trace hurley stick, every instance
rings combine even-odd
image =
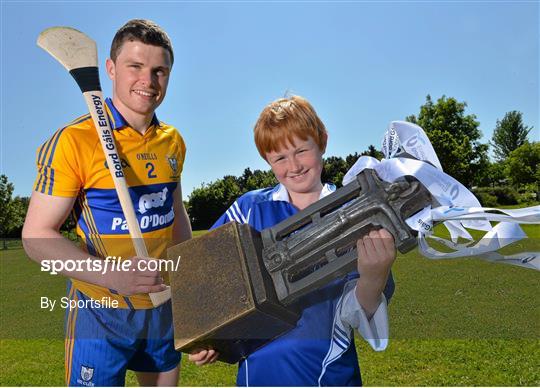
[[[113,180],[135,249],[137,256],[142,257],[148,257],[148,252],[137,220],[124,175],[119,154],[116,147],[113,135],[105,109],[99,78],[96,43],[90,38],[78,30],[67,27],[53,27],[43,31],[38,37],[37,44],[51,55],[67,69],[80,87],[99,136],[109,170]],[[170,299],[170,287],[160,293],[151,293],[150,297],[154,306],[158,306]]]

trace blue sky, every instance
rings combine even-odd
[[[1,6],[1,169],[15,185],[16,195],[30,195],[35,174],[35,149],[58,128],[87,111],[76,84],[59,64],[34,43],[44,28],[61,25],[77,28],[95,39],[99,47],[100,67],[105,95],[110,93],[110,84],[103,67],[113,35],[124,22],[133,18],[150,18],[166,29],[174,43],[175,63],[166,99],[157,112],[160,119],[177,127],[185,139],[188,149],[182,182],[185,197],[204,182],[213,181],[227,174],[240,175],[245,167],[267,169],[253,145],[252,128],[263,106],[287,92],[302,95],[312,102],[331,134],[326,156],[343,156],[364,150],[371,144],[380,145],[381,137],[389,122],[416,113],[428,93],[435,99],[444,94],[468,103],[467,112],[476,114],[486,141],[490,138],[497,119],[513,109],[523,112],[526,124],[535,126],[531,138],[539,141],[539,1],[421,1],[399,2],[384,1],[304,2],[101,2],[11,2],[3,0]]]

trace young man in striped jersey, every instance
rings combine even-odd
[[[59,130],[37,150],[38,173],[23,231],[23,242],[28,255],[36,261],[51,260],[74,261],[81,264],[87,260],[98,263],[109,256],[131,260],[131,266],[113,269],[111,265],[100,271],[95,271],[96,266],[77,266],[81,271],[60,271],[69,278],[68,295],[75,308],[66,310],[66,384],[77,386],[115,386],[125,384],[126,369],[135,370],[141,385],[176,385],[178,380],[180,355],[173,347],[170,301],[154,309],[147,293],[163,291],[165,287],[159,271],[147,267],[151,259],[136,257],[119,202],[92,119],[87,114]],[[105,64],[113,85],[112,99],[106,99],[106,109],[120,156],[133,205],[151,258],[164,258],[166,247],[191,238],[191,230],[182,199],[180,179],[186,149],[183,139],[175,128],[158,120],[154,111],[164,100],[173,63],[173,50],[168,36],[159,26],[149,20],[131,20],[119,29],[112,42],[110,57]],[[63,237],[58,230],[71,211],[77,222],[77,233],[83,244],[79,247]],[[92,307],[95,300],[110,301],[103,307]]]
[[[376,351],[385,349],[388,339],[387,302],[393,293],[394,285],[390,270],[396,256],[394,241],[390,233],[382,228],[357,241],[358,256],[357,271],[299,299],[296,307],[304,311],[295,328],[256,351],[240,362],[237,380],[237,385],[272,386],[309,386],[326,385],[349,386],[361,385],[361,376],[354,344],[353,329],[357,330]],[[308,101],[298,96],[280,99],[268,105],[261,114],[255,126],[255,142],[260,154],[269,164],[279,183],[276,187],[251,191],[240,197],[215,224],[213,228],[231,221],[249,224],[259,231],[272,226],[287,218],[334,191],[335,186],[321,183],[322,157],[326,149],[327,135],[325,127]],[[204,350],[189,356],[191,360],[200,365],[215,361],[217,354],[212,350]]]

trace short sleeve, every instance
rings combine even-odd
[[[209,230],[212,230],[218,227],[227,223],[231,222],[233,220],[229,217],[229,213],[227,212],[223,214],[222,214],[215,223],[211,226]]]
[[[177,149],[176,152],[178,163],[178,169],[179,169],[178,173],[181,174],[183,170],[183,166],[185,161],[186,151],[186,146],[182,136],[181,137],[180,133],[176,130],[177,137],[176,138]]]
[[[66,132],[66,127],[57,132],[37,150],[37,156],[36,161],[38,173],[34,185],[34,190],[41,193],[49,195],[67,197],[73,197],[77,196],[82,185],[81,178],[78,169],[77,151],[75,145]]]

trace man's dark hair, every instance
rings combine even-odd
[[[114,63],[125,41],[139,41],[146,44],[163,47],[170,53],[171,61],[171,65],[174,61],[173,48],[170,40],[166,32],[162,28],[152,21],[144,19],[134,19],[129,21],[117,31],[112,42],[110,52],[110,57]]]

